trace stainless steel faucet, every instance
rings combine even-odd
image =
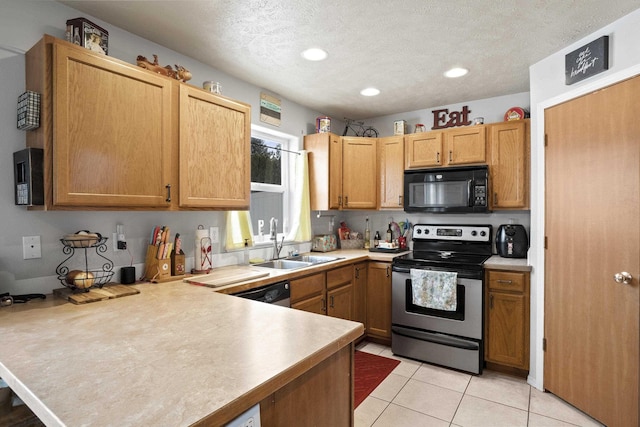
[[[282,238],[280,245],[278,245],[277,236],[277,219],[272,217],[270,221],[270,240],[274,241],[274,246],[272,260],[276,260],[279,259],[282,248],[284,241],[284,235]]]

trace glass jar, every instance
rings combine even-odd
[[[419,123],[415,125],[415,128],[414,133],[416,133],[425,132],[426,130],[425,126],[422,124]]]
[[[212,93],[221,94],[221,84],[218,82],[210,81],[206,81],[204,82],[203,83],[203,89],[204,89]]]

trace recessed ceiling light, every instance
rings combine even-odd
[[[381,91],[375,88],[371,87],[370,88],[366,88],[362,90],[361,90],[360,94],[364,96],[375,96],[379,94],[380,92]]]
[[[306,59],[310,61],[319,61],[323,60],[327,58],[328,54],[325,50],[318,48],[311,48],[304,51],[303,51],[301,55]]]
[[[463,76],[467,74],[469,70],[464,68],[452,68],[444,73],[445,76],[449,78],[455,78]]]

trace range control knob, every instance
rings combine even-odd
[[[417,230],[416,228],[416,232],[419,236],[419,234],[422,234],[422,229],[418,228]]]
[[[480,234],[480,235],[484,237],[485,235],[486,237],[486,232],[485,231],[481,231]]]
[[[476,236],[477,235],[477,231],[476,230],[472,230],[471,233],[472,236]]]

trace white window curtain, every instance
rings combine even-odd
[[[248,242],[249,246],[253,246],[253,232],[251,222],[250,211],[227,211],[226,216],[226,242],[225,244],[226,250],[240,249],[244,248],[245,238]]]
[[[303,149],[297,157],[295,164],[294,177],[295,186],[292,196],[292,211],[291,218],[292,224],[291,229],[286,238],[287,241],[303,242],[310,241],[312,237],[310,204],[309,185],[308,160],[308,152]]]

